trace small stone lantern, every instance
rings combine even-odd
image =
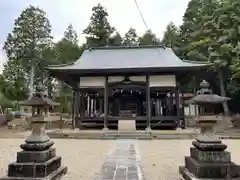
[[[67,167],[61,167],[61,157],[56,156],[56,148],[52,147],[54,143],[50,139],[50,137],[46,134],[45,129],[45,123],[43,114],[44,108],[52,106],[57,105],[57,103],[48,98],[40,91],[37,91],[32,98],[21,103],[23,105],[32,107],[32,132],[30,136],[26,139],[24,144],[20,145],[20,146],[23,151],[17,153],[17,161],[8,165],[8,176],[0,179],[8,180],[17,180],[15,179],[22,180],[31,180],[35,179],[42,180],[48,179],[49,180],[58,179],[67,172]]]
[[[187,103],[194,104],[198,105],[200,112],[196,118],[197,122],[201,129],[199,136],[192,143],[194,147],[190,147],[190,157],[185,157],[185,166],[180,166],[179,171],[182,175],[183,179],[188,180],[195,179],[193,180],[202,179],[213,179],[215,178],[220,180],[223,179],[235,178],[239,177],[238,169],[236,165],[231,162],[230,152],[226,151],[227,145],[223,144],[221,140],[215,135],[212,128],[216,125],[217,121],[222,120],[223,117],[221,116],[214,115],[214,107],[216,104],[220,104],[229,100],[230,99],[226,97],[222,97],[212,93],[209,89],[209,84],[204,80],[201,84],[201,89],[198,93],[198,95],[189,100]]]

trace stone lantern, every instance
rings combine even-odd
[[[43,114],[44,108],[52,106],[57,105],[57,103],[48,98],[40,91],[37,91],[32,98],[21,103],[23,105],[32,107],[32,132],[30,136],[25,140],[25,143],[20,145],[22,151],[17,153],[17,161],[9,164],[8,169],[8,176],[0,179],[8,180],[26,180],[30,179],[43,180],[47,179],[48,180],[58,179],[67,172],[67,167],[61,167],[61,157],[56,156],[56,148],[52,147],[54,143],[50,139],[50,137],[46,134],[45,129],[45,123]]]
[[[212,93],[209,89],[209,84],[204,80],[201,84],[201,89],[198,93],[198,95],[189,100],[187,103],[193,104],[197,105],[200,111],[196,118],[197,123],[200,127],[201,131],[198,137],[192,143],[194,147],[190,147],[190,156],[185,157],[185,166],[180,166],[179,171],[182,175],[183,179],[188,180],[195,179],[193,180],[202,179],[213,179],[215,178],[220,180],[225,179],[238,178],[240,174],[238,172],[238,166],[231,162],[230,152],[226,151],[227,146],[217,137],[213,131],[213,127],[215,126],[217,122],[224,118],[221,116],[214,115],[214,107],[216,104],[220,104],[229,100],[230,99],[226,97],[222,97]]]

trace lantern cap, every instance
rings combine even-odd
[[[216,94],[202,94],[198,95],[192,98],[185,103],[190,104],[220,104],[226,102],[230,100],[231,99],[227,97],[223,97]]]

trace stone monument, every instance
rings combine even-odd
[[[0,180],[53,180],[60,179],[62,175],[66,174],[67,170],[67,167],[62,167],[61,162],[61,157],[56,156],[56,148],[52,147],[54,143],[50,139],[50,137],[46,134],[45,129],[45,123],[43,115],[44,108],[51,107],[49,106],[57,105],[57,103],[48,98],[40,91],[39,91],[34,94],[32,98],[21,103],[26,106],[32,106],[32,132],[30,136],[26,139],[24,144],[20,145],[22,151],[17,153],[17,158],[16,162],[9,164],[8,169],[8,173],[6,177],[0,178]]]
[[[239,170],[239,166],[235,165],[231,160],[230,152],[226,151],[227,145],[224,144],[220,139],[216,137],[213,131],[213,128],[218,121],[224,118],[221,116],[214,115],[214,105],[219,104],[225,102],[230,99],[226,97],[222,97],[212,93],[209,89],[208,91],[209,84],[204,80],[201,84],[201,89],[198,93],[198,95],[189,100],[188,103],[195,104],[198,106],[200,112],[196,118],[199,125],[201,129],[200,133],[196,140],[192,142],[193,147],[190,148],[190,156],[185,156],[185,166],[180,166],[179,171],[182,176],[182,179],[187,180],[195,180],[199,179],[203,180],[212,179],[224,180],[229,179],[238,179],[240,176]]]

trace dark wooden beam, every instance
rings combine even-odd
[[[76,92],[77,91],[73,90],[73,94],[72,99],[73,97],[72,104],[72,128],[75,129],[75,121],[76,117],[75,114],[75,110],[76,96]]]
[[[176,104],[177,118],[178,127],[180,127],[180,98],[179,97],[180,93],[180,89],[179,85],[180,87],[180,83],[181,82],[177,81],[176,86],[175,96]]]
[[[146,79],[146,96],[147,112],[146,110],[147,114],[147,128],[151,128],[151,104],[150,89],[149,81],[149,77],[147,74]]]
[[[107,129],[108,127],[108,78],[106,75],[105,79],[105,83],[104,94],[104,115],[105,113],[104,120],[104,129]]]

